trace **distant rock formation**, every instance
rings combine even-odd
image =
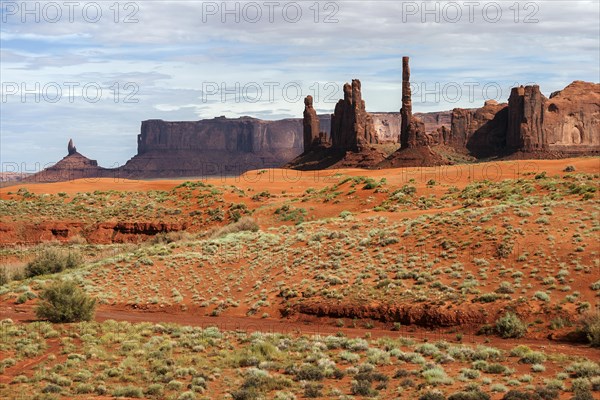
[[[543,116],[544,108],[547,98],[540,92],[539,85],[512,88],[508,103],[508,126],[506,134],[506,144],[509,149],[528,152],[544,150],[546,146],[543,133]]]
[[[401,118],[401,128],[400,139],[401,147],[411,147],[412,138],[409,137],[409,127],[412,117],[412,96],[410,84],[410,76],[409,57],[402,57],[402,97]]]
[[[409,57],[402,57],[402,97],[401,120],[401,130],[400,137],[401,149],[406,148],[413,148],[426,145],[431,144],[431,140],[428,139],[426,135],[424,122],[412,114],[412,96],[410,84],[410,74]]]
[[[434,135],[427,134],[424,121],[412,114],[412,95],[410,85],[410,74],[409,57],[402,57],[402,107],[400,111],[401,117],[400,148],[376,166],[382,168],[412,166],[428,166],[443,165],[448,163],[445,159],[434,152],[429,146],[439,143],[439,135],[444,135],[436,130]]]
[[[309,95],[304,99],[305,107],[303,115],[303,128],[304,150],[306,152],[308,151],[320,141],[320,123],[316,111],[313,106],[313,97]]]
[[[471,154],[477,157],[486,157],[503,152],[505,145],[506,128],[508,119],[508,104],[499,104],[493,100],[485,101],[484,107],[477,109],[466,109],[456,108],[452,111],[451,118],[451,127],[449,133],[443,143],[460,151],[462,149],[468,150]]]
[[[120,169],[122,177],[132,178],[139,177],[158,177],[236,175],[252,169],[279,167],[303,152],[303,124],[301,119],[287,119],[275,121],[266,121],[249,117],[233,119],[220,117],[212,119],[186,122],[171,122],[160,120],[142,121],[141,132],[138,136],[138,153]]]
[[[331,141],[333,149],[344,151],[359,151],[368,144],[378,143],[378,139],[374,128],[372,116],[366,112],[365,102],[362,100],[361,85],[360,80],[354,79],[351,84],[346,83],[344,86],[344,98],[337,103],[335,109],[334,113],[331,118]]]
[[[513,87],[507,105],[488,100],[482,108],[418,114],[412,114],[409,57],[402,57],[402,107],[399,113],[367,113],[358,78],[344,85],[344,98],[337,103],[333,114],[317,116],[311,95],[306,98],[303,118],[266,121],[248,117],[229,119],[224,117],[190,122],[143,121],[138,139],[138,153],[123,166],[115,169],[99,168],[96,162],[79,154],[71,139],[68,144],[68,155],[52,167],[26,178],[27,181],[55,181],[89,177],[152,178],[169,177],[195,177],[237,175],[249,170],[284,166],[301,169],[320,169],[334,167],[380,168],[406,166],[431,166],[448,164],[455,160],[492,157],[514,157],[557,158],[567,155],[600,154],[600,84],[576,81],[546,99],[538,86]]]
[[[92,160],[75,151],[69,154],[52,166],[45,169],[36,174],[30,175],[21,180],[21,182],[33,182],[37,183],[56,182],[66,181],[85,178],[108,177],[113,177],[116,170],[106,169],[99,167],[96,160]]]
[[[446,144],[458,149],[465,149],[476,157],[502,156],[517,152],[521,154],[535,154],[539,157],[553,152],[556,158],[558,152],[571,154],[596,153],[600,151],[600,84],[575,81],[562,90],[552,94],[549,99],[544,96],[537,85],[513,88],[507,104],[499,104],[494,101],[487,101],[483,107],[478,109],[453,109],[450,139]]]
[[[420,118],[424,122],[425,126],[426,134],[433,136],[438,135],[443,128],[450,129],[451,123],[451,117],[452,111],[437,111],[439,112],[418,113],[414,113],[413,116]]]
[[[561,91],[553,93],[549,100],[541,93],[538,86],[530,86],[513,88],[509,99],[508,124],[506,142],[508,149],[516,151],[529,152],[551,151],[586,152],[596,149],[600,144],[600,84],[575,81]]]
[[[549,151],[585,152],[598,151],[600,146],[600,84],[580,81],[574,81],[563,90],[553,93],[545,104],[543,115],[544,140]]]
[[[400,113],[396,112],[391,113],[370,113],[373,120],[373,124],[378,144],[394,144],[399,143],[399,139],[401,127],[401,118]]]
[[[77,151],[76,147],[74,146],[73,141],[71,138],[68,143],[68,148],[67,146],[68,151],[68,155],[72,155],[76,153]]]

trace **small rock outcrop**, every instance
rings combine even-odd
[[[73,141],[71,138],[68,143],[68,148],[67,146],[68,151],[68,155],[72,155],[76,153],[77,151],[76,147],[74,146]]]
[[[377,135],[374,126],[372,116],[366,112],[365,102],[362,100],[361,85],[360,80],[354,79],[351,84],[346,83],[344,86],[344,98],[339,101],[336,105],[334,113],[331,117],[331,136],[332,148],[343,151],[359,151],[368,144],[373,144],[378,143]]]
[[[305,107],[303,115],[304,151],[306,152],[313,148],[317,143],[321,141],[320,130],[320,122],[316,111],[313,106],[313,97],[309,95],[304,99]]]

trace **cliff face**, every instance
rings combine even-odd
[[[126,163],[120,170],[122,176],[131,178],[140,177],[160,177],[230,175],[239,174],[251,169],[278,167],[302,153],[304,144],[303,123],[302,119],[287,119],[275,121],[267,121],[246,117],[232,119],[220,118],[190,122],[170,122],[159,120],[151,120],[142,122],[141,132],[138,136],[138,154]]]
[[[572,152],[587,152],[591,150],[599,151],[600,143],[600,84],[588,83],[580,81],[575,81],[559,92],[554,92],[546,102],[543,114],[543,132],[545,143],[549,150]]]
[[[398,143],[401,129],[401,117],[400,113],[371,113],[374,128],[377,139],[377,143],[383,144],[390,143]]]
[[[588,153],[600,151],[600,84],[575,81],[561,91],[553,93],[549,99],[542,94],[538,86],[517,87],[512,89],[508,104],[499,104],[490,100],[480,109],[453,109],[450,139],[446,144],[459,149],[467,149],[473,156],[480,157],[508,154],[512,152],[531,153]]]
[[[545,144],[544,131],[542,127],[544,107],[547,99],[540,91],[539,86],[535,85],[534,86],[518,87],[512,89],[509,99],[508,114],[508,126],[506,134],[506,144],[509,149],[520,150],[527,152],[543,150],[546,148]]]
[[[150,151],[179,150],[206,151],[216,150],[221,151],[247,153],[276,152],[283,149],[294,149],[301,152],[303,147],[302,121],[298,119],[288,119],[276,121],[265,121],[248,117],[235,119],[219,118],[190,122],[168,122],[160,120],[151,120],[142,122],[141,133],[138,137],[138,156]]]
[[[475,109],[463,109],[457,108],[452,111],[451,127],[450,131],[449,140],[445,140],[445,144],[453,147],[459,150],[466,149],[472,154],[478,157],[485,157],[499,153],[504,150],[506,143],[506,135],[508,115],[508,108],[507,104],[499,104],[492,100],[486,102],[483,108]]]

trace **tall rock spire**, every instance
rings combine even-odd
[[[347,83],[344,86],[344,99],[338,101],[331,119],[331,133],[332,147],[339,150],[360,151],[365,145],[377,143],[378,139],[375,130],[372,117],[366,110],[365,102],[362,98],[361,83],[359,79],[354,79],[351,84]]]
[[[305,152],[310,150],[319,140],[319,132],[320,124],[318,116],[316,111],[313,106],[313,97],[309,95],[305,99],[305,108],[303,116],[304,147]]]
[[[412,119],[412,101],[411,96],[412,96],[410,84],[410,76],[409,57],[405,56],[402,59],[402,97],[401,120],[401,128],[400,139],[401,147],[409,147],[409,126]]]
[[[76,148],[73,143],[73,141],[71,138],[68,143],[68,155],[72,155],[76,153],[77,152]]]

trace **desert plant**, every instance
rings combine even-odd
[[[2,286],[6,284],[10,281],[6,267],[2,266],[1,268],[0,266],[0,286]]]
[[[26,277],[32,277],[40,275],[56,273],[60,272],[66,269],[75,268],[81,266],[82,262],[81,255],[77,252],[71,252],[65,253],[53,248],[45,250],[26,265],[25,271]]]
[[[570,365],[567,369],[571,376],[575,378],[586,377],[591,377],[600,376],[600,365],[592,361],[583,361],[581,362],[577,362]]]
[[[587,313],[582,317],[581,322],[582,325],[581,330],[588,340],[593,347],[600,347],[600,314],[596,313]]]
[[[321,397],[322,395],[321,391],[323,387],[323,385],[314,383],[307,383],[304,388],[304,396],[307,398],[314,398]]]
[[[527,327],[515,314],[508,312],[503,317],[499,318],[496,322],[496,330],[499,335],[504,338],[519,338],[524,336],[527,331]]]
[[[243,217],[236,222],[221,228],[214,232],[211,237],[216,238],[224,236],[229,234],[238,232],[247,231],[255,232],[259,230],[259,226],[252,217]]]
[[[422,394],[419,398],[419,400],[446,400],[446,399],[445,395],[441,392],[436,390],[432,391],[428,391]]]
[[[36,309],[36,314],[38,318],[45,319],[55,323],[64,322],[89,321],[93,318],[95,307],[95,299],[91,298],[85,293],[72,281],[56,281],[44,289],[39,296],[40,300]]]
[[[449,396],[447,400],[490,400],[490,396],[487,394],[478,390],[471,390],[469,391],[463,391],[455,393]]]

